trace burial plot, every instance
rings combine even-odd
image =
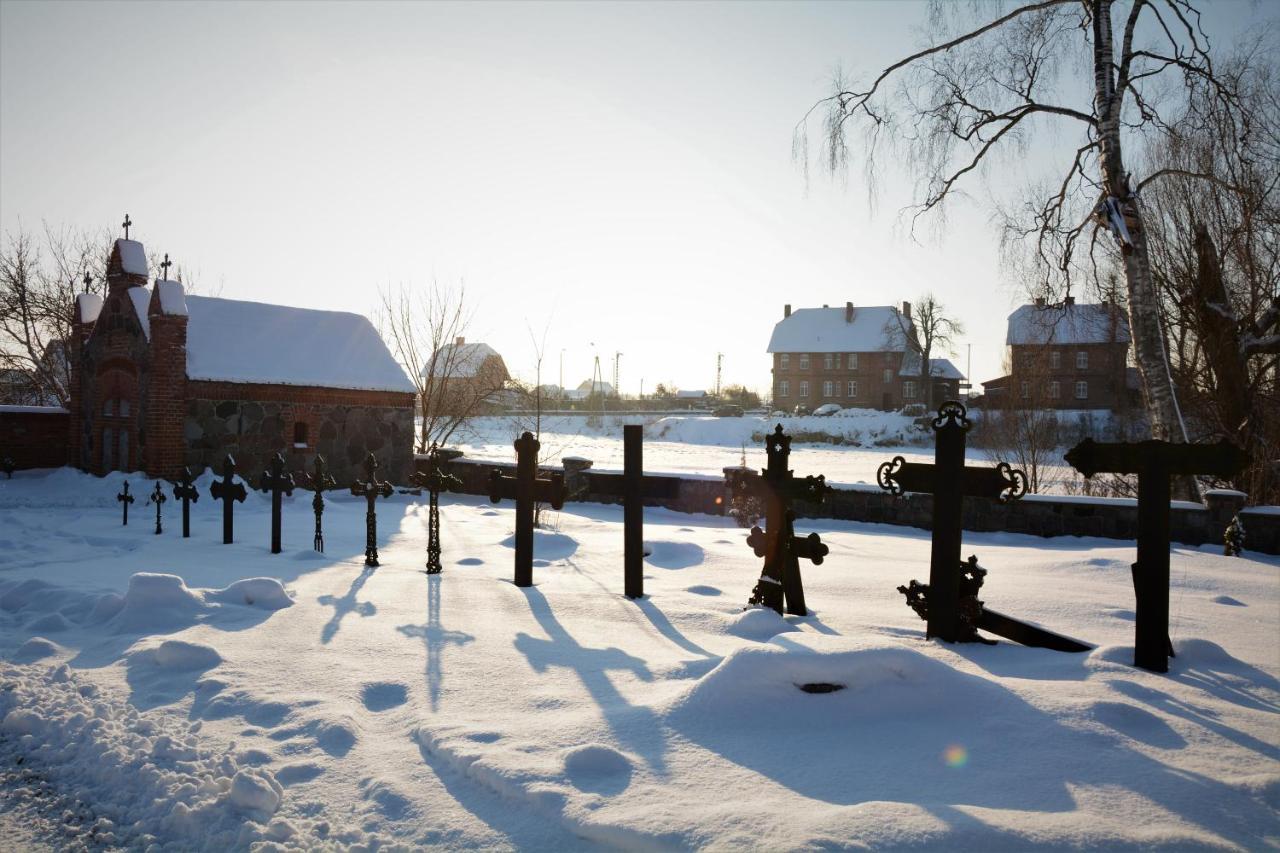
[[[175,499],[182,501],[182,522],[183,538],[190,538],[190,504],[198,501],[198,491],[192,481],[192,476],[189,468],[184,467],[181,482],[174,485],[173,495]]]
[[[567,493],[562,473],[554,472],[544,479],[537,477],[537,455],[541,445],[527,430],[513,443],[517,454],[517,467],[515,477],[503,475],[500,469],[492,469],[489,480],[490,500],[497,504],[502,498],[515,499],[516,509],[514,583],[520,587],[532,587],[533,533],[533,513],[535,501],[547,502],[556,510],[562,509]]]
[[[375,567],[380,565],[377,547],[377,533],[376,500],[379,496],[386,498],[393,494],[394,488],[389,482],[377,478],[376,472],[380,464],[371,451],[364,460],[365,480],[355,482],[351,487],[351,495],[365,497],[367,502],[366,523],[366,539],[365,566]]]
[[[439,532],[439,519],[438,496],[441,491],[461,489],[462,480],[451,473],[445,472],[441,466],[441,454],[437,444],[433,443],[427,455],[427,470],[423,472],[414,472],[410,478],[412,484],[428,491],[429,501],[427,574],[439,574],[442,570],[440,559],[441,550]]]
[[[757,490],[764,501],[766,525],[764,530],[754,526],[746,542],[756,555],[765,559],[761,575],[748,601],[748,605],[762,605],[779,612],[803,616],[808,614],[798,560],[804,557],[819,566],[829,551],[816,532],[802,538],[795,535],[793,501],[799,500],[820,504],[829,490],[823,475],[796,478],[788,468],[791,438],[785,435],[780,423],[766,439],[767,464],[759,479],[744,481],[744,487]]]
[[[312,503],[313,510],[315,517],[315,527],[313,541],[313,550],[324,553],[324,541],[322,527],[322,519],[325,503],[322,495],[325,490],[337,488],[336,480],[330,475],[326,473],[326,462],[322,456],[317,455],[313,462],[313,471],[307,474],[307,483],[306,487],[314,492]]]
[[[149,497],[147,503],[156,505],[156,521],[155,534],[158,535],[162,533],[162,505],[167,499],[163,492],[161,484],[157,481],[153,492]]]
[[[994,468],[973,468],[964,466],[966,434],[971,425],[965,407],[954,400],[943,403],[932,425],[936,435],[935,464],[907,463],[901,455],[881,465],[877,473],[878,485],[896,495],[906,492],[930,493],[934,495],[930,579],[927,585],[914,581],[897,589],[906,596],[908,605],[927,622],[927,636],[954,642],[987,642],[976,633],[979,628],[1025,645],[1067,652],[1087,651],[1090,646],[990,610],[976,597],[986,573],[972,556],[967,563],[960,560],[964,497],[984,497],[1006,502],[1020,498],[1026,491],[1026,474],[1002,462]]]
[[[643,573],[643,554],[644,503],[646,499],[675,498],[679,493],[679,479],[674,477],[643,476],[643,444],[642,425],[624,425],[624,471],[622,475],[588,472],[591,493],[622,497],[624,512],[624,595],[635,600],[644,596]]]
[[[269,463],[270,468],[261,475],[259,489],[264,492],[270,492],[272,500],[271,541],[271,553],[278,554],[282,551],[281,538],[282,494],[292,495],[295,483],[291,474],[285,470],[285,461],[282,455],[277,452]]]
[[[123,491],[116,496],[118,501],[122,504],[123,516],[122,524],[127,527],[128,521],[128,511],[129,505],[133,503],[135,499],[129,492],[129,485],[127,481],[123,485]]]
[[[1171,477],[1177,475],[1207,475],[1230,476],[1248,465],[1248,455],[1226,440],[1210,445],[1191,445],[1152,440],[1134,443],[1100,443],[1085,438],[1065,455],[1066,462],[1086,477],[1101,473],[1138,474],[1138,516],[1137,561],[1132,566],[1136,603],[1135,634],[1135,666],[1161,673],[1168,672],[1168,658],[1174,654],[1168,632],[1170,567],[1170,533]]]
[[[222,501],[223,511],[223,544],[233,544],[233,502],[238,501],[243,503],[247,496],[244,484],[235,481],[235,472],[236,464],[234,459],[229,453],[223,460],[223,479],[219,481],[215,480],[211,485],[211,495],[213,499]]]

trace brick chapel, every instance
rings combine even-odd
[[[381,461],[379,476],[404,483],[411,471],[415,388],[367,318],[360,315],[190,295],[179,282],[160,279],[148,287],[148,265],[142,244],[128,238],[116,240],[106,268],[107,295],[81,294],[76,298],[70,344],[69,464],[99,474],[114,470],[145,472],[148,476],[172,478],[188,465],[195,474],[210,466],[217,469],[226,453],[234,456],[242,474],[257,474],[275,452],[283,452],[291,470],[304,470],[319,453],[340,484],[353,480],[370,451]]]

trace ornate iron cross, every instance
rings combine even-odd
[[[376,498],[380,496],[385,498],[390,496],[395,489],[388,481],[377,480],[376,471],[380,464],[372,452],[369,452],[364,462],[366,480],[356,481],[351,487],[351,495],[366,497],[367,502],[366,525],[366,541],[365,564],[373,567],[380,566],[377,546]]]
[[[441,550],[439,532],[439,519],[438,498],[439,492],[460,489],[462,485],[461,478],[443,470],[437,443],[433,442],[427,455],[425,471],[415,471],[409,479],[414,486],[427,489],[429,496],[428,544],[427,574],[438,574],[442,572],[440,558]]]
[[[1136,473],[1138,477],[1138,515],[1137,560],[1132,566],[1136,603],[1135,628],[1135,665],[1154,672],[1168,672],[1168,658],[1174,655],[1168,633],[1171,476],[1202,474],[1230,476],[1246,466],[1250,458],[1244,451],[1224,440],[1212,445],[1173,444],[1163,441],[1151,440],[1135,443],[1101,443],[1086,439],[1066,453],[1065,460],[1087,478],[1099,473]]]
[[[322,528],[322,517],[325,505],[322,493],[327,489],[334,489],[338,486],[334,478],[326,473],[326,463],[322,456],[316,455],[313,464],[313,471],[307,474],[307,487],[314,492],[312,505],[315,516],[315,530],[313,542],[313,549],[323,554],[324,548],[324,542]]]
[[[127,213],[121,227],[124,227],[125,239],[128,240],[129,238],[129,229],[132,223],[128,214]]]
[[[798,559],[805,558],[820,566],[829,550],[815,532],[803,538],[795,535],[793,502],[797,500],[820,504],[830,490],[823,475],[796,478],[788,467],[791,439],[779,423],[766,440],[767,464],[760,477],[744,481],[744,485],[759,492],[764,501],[766,525],[764,530],[753,526],[747,542],[755,554],[765,559],[761,575],[748,601],[748,605],[763,605],[781,613],[808,615]]]
[[[281,552],[281,535],[282,493],[291,496],[295,485],[293,476],[285,469],[286,463],[281,453],[277,452],[270,461],[268,469],[261,474],[259,489],[265,492],[270,492],[272,497],[271,546],[271,553],[276,554]]]
[[[168,278],[168,271],[172,264],[167,253],[166,253],[163,260],[159,265],[162,270],[162,278],[167,281]]]
[[[6,478],[11,480],[12,474],[16,468],[15,464],[10,456],[5,456],[0,461],[0,470],[3,470],[6,475]]]
[[[160,482],[156,481],[154,492],[149,496],[147,503],[156,505],[156,525],[155,534],[160,535],[162,531],[161,506],[167,499],[162,489]]]
[[[533,536],[533,510],[535,501],[545,501],[557,510],[562,509],[567,493],[562,472],[552,472],[547,479],[537,478],[537,455],[541,445],[530,432],[526,431],[513,443],[518,457],[515,477],[503,475],[500,468],[490,471],[489,485],[491,502],[497,503],[503,498],[514,498],[516,502],[515,555],[514,583],[520,587],[532,586]]]
[[[129,485],[127,481],[123,485],[123,491],[117,495],[117,500],[122,503],[123,515],[123,525],[127,526],[128,520],[128,506],[134,502],[134,496],[129,494]]]
[[[173,494],[174,498],[182,501],[183,538],[190,538],[190,504],[198,501],[199,493],[192,481],[192,477],[189,467],[184,467],[181,482],[174,485]]]
[[[965,496],[992,498],[1004,502],[1021,497],[1026,491],[1027,478],[1023,472],[1003,463],[994,468],[970,468],[965,466],[966,435],[971,426],[965,407],[957,401],[945,401],[932,424],[936,437],[935,464],[909,463],[900,455],[878,467],[877,483],[895,496],[908,492],[933,493],[933,514],[927,631],[928,637],[939,637],[949,643],[966,640],[961,630],[959,612],[963,506]]]
[[[624,473],[620,476],[615,474],[587,473],[591,493],[622,496],[624,512],[624,595],[635,600],[644,596],[643,573],[643,509],[645,499],[677,498],[679,491],[679,478],[643,476],[643,428],[639,425],[624,425]]]
[[[233,501],[245,502],[247,494],[244,483],[234,481],[236,464],[234,459],[229,453],[223,460],[223,480],[211,483],[211,498],[223,501],[223,544],[231,544],[233,540]]]

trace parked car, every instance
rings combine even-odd
[[[776,410],[769,414],[769,419],[785,418],[790,416],[790,413],[782,410]]]
[[[820,406],[815,409],[812,414],[815,416],[831,416],[841,411],[842,407],[838,404],[833,403],[829,403]]]
[[[743,417],[744,412],[741,406],[733,404],[727,404],[719,407],[714,410],[712,414],[716,417]]]
[[[793,410],[793,414],[796,416],[806,416],[811,414],[811,410],[807,407],[803,405],[796,405]]]

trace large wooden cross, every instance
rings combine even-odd
[[[535,501],[547,502],[556,510],[562,509],[566,495],[563,473],[553,471],[547,479],[537,478],[537,457],[540,444],[530,432],[526,431],[513,443],[517,454],[517,466],[515,477],[503,475],[500,468],[490,472],[489,485],[491,502],[498,503],[503,497],[516,500],[515,556],[514,581],[518,587],[532,587],[533,533],[533,511]]]
[[[271,493],[272,498],[271,545],[271,553],[276,554],[282,551],[281,537],[282,493],[291,496],[295,486],[294,477],[285,469],[286,463],[281,453],[277,452],[269,463],[270,468],[261,475],[259,490]]]
[[[127,527],[128,519],[128,508],[135,500],[134,496],[129,494],[129,485],[127,481],[123,484],[123,491],[116,496],[118,501],[121,502],[123,511],[123,525]]]
[[[428,556],[426,566],[426,574],[437,574],[442,573],[438,499],[440,491],[461,489],[462,482],[459,477],[443,470],[440,450],[437,443],[433,442],[427,455],[425,471],[415,471],[410,478],[411,483],[417,487],[427,489],[429,498],[428,539]]]
[[[236,465],[234,458],[228,453],[223,460],[223,477],[221,481],[215,480],[211,485],[211,495],[213,499],[222,501],[223,507],[223,544],[233,544],[233,505],[235,501],[244,502],[247,496],[247,492],[243,483],[234,481]]]
[[[311,489],[314,493],[312,504],[315,517],[315,528],[313,542],[313,549],[320,553],[324,553],[324,543],[322,527],[322,517],[325,505],[322,493],[327,489],[333,489],[337,487],[336,480],[330,475],[325,472],[326,464],[323,456],[317,455],[313,462],[313,471],[307,474],[307,488]]]
[[[1133,443],[1101,443],[1086,439],[1066,453],[1065,460],[1087,478],[1099,473],[1136,473],[1138,477],[1138,509],[1137,561],[1132,566],[1136,603],[1135,632],[1135,666],[1161,673],[1168,672],[1168,659],[1173,653],[1168,631],[1170,568],[1170,536],[1171,476],[1200,474],[1230,476],[1248,465],[1248,456],[1239,448],[1224,440],[1212,445],[1173,444],[1156,440]]]
[[[623,499],[624,517],[624,593],[628,598],[637,599],[644,596],[643,572],[643,546],[644,500],[678,497],[680,481],[675,477],[647,476],[643,475],[643,428],[639,425],[623,425],[624,449],[624,473],[620,476],[616,474],[588,473],[590,491],[595,494],[619,496]]]
[[[803,557],[820,566],[829,549],[815,532],[803,537],[796,536],[794,530],[795,514],[791,507],[795,499],[820,504],[829,490],[823,475],[796,478],[788,468],[791,438],[785,434],[780,423],[766,439],[767,465],[757,483],[765,504],[766,528],[753,527],[747,541],[755,554],[765,559],[761,575],[747,604],[768,606],[781,614],[785,610],[789,615],[808,615],[798,560]]]
[[[351,487],[351,495],[365,497],[367,502],[366,523],[366,540],[365,565],[372,567],[380,566],[377,547],[377,533],[376,500],[379,496],[386,498],[393,494],[394,488],[391,483],[377,478],[376,472],[380,464],[372,452],[369,452],[364,461],[365,481],[357,480]]]
[[[966,433],[971,427],[965,407],[955,400],[942,403],[932,425],[936,435],[935,463],[908,463],[901,455],[881,465],[877,473],[877,484],[897,496],[905,492],[929,493],[933,494],[933,522],[928,604],[927,635],[951,642],[968,640],[960,620],[960,600],[963,497],[988,497],[1004,502],[1025,495],[1027,479],[1024,473],[1002,462],[996,468],[971,468],[965,466]]]
[[[162,489],[160,482],[156,481],[154,492],[149,496],[147,503],[156,505],[156,523],[155,534],[158,535],[162,533],[162,514],[161,509],[162,505],[167,499]]]
[[[182,501],[183,538],[190,538],[190,504],[198,500],[199,493],[192,481],[192,477],[189,467],[184,467],[181,482],[174,485],[173,494],[175,499]]]

